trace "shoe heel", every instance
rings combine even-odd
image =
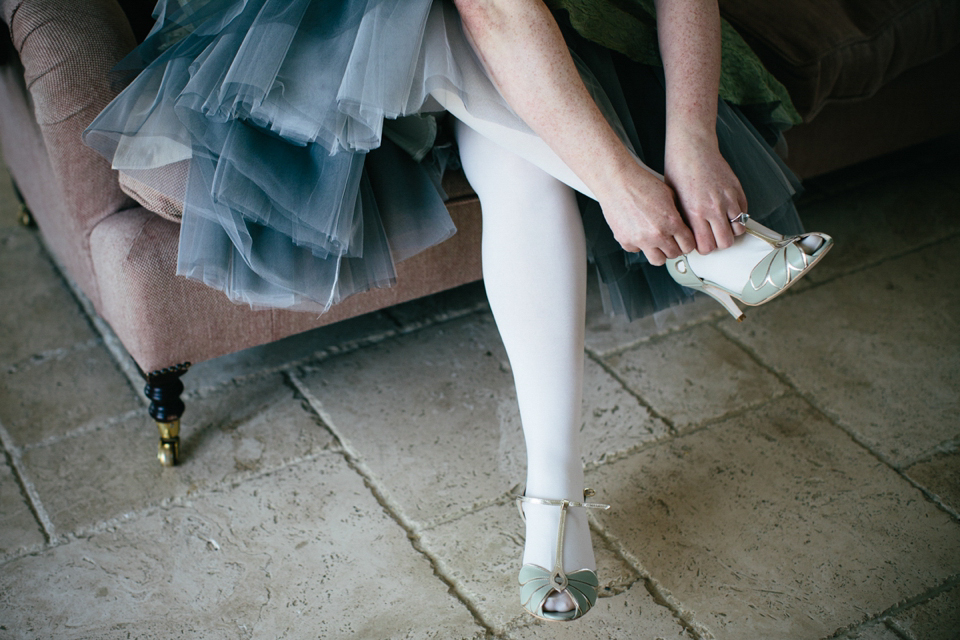
[[[704,284],[702,291],[713,298],[719,303],[739,322],[744,321],[744,315],[736,304],[731,296],[725,292],[713,287],[708,284]]]

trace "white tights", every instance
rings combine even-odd
[[[583,374],[586,279],[586,252],[584,234],[574,190],[457,120],[456,134],[465,175],[480,198],[483,214],[482,252],[484,280],[490,305],[513,370],[527,454],[526,494],[535,498],[583,500],[584,483],[580,439]],[[526,543],[522,562],[553,569],[560,508],[526,503]],[[582,508],[568,511],[564,558],[565,571],[596,568],[586,516]],[[557,609],[564,610],[563,602],[553,602]]]

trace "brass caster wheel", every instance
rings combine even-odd
[[[18,215],[19,222],[23,227],[32,228],[36,227],[36,224],[32,215],[29,209],[25,205],[21,205]]]
[[[24,227],[35,228],[36,224],[31,212],[27,205],[23,196],[15,182],[12,184],[15,196],[19,204],[19,210],[17,215],[19,223]]]
[[[180,426],[179,419],[169,422],[162,422],[158,421],[157,425],[160,432],[160,439],[158,451],[158,458],[161,464],[165,467],[171,467],[176,465],[179,460],[179,451],[180,445],[179,430]]]
[[[158,452],[157,457],[163,467],[172,467],[178,464],[179,458],[179,439],[174,441],[160,442],[158,446]]]

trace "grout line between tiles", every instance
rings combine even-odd
[[[638,445],[622,452],[618,452],[608,460],[606,458],[603,463],[587,463],[595,468],[638,451],[641,451],[677,437],[694,433],[713,425],[762,407],[772,402],[794,394],[796,390],[790,385],[785,385],[786,389],[754,402],[743,405],[719,415],[702,420],[681,429],[670,419],[659,412],[637,392],[633,390],[619,374],[603,360],[603,356],[587,348],[587,355],[620,385],[626,392],[637,400],[641,405],[649,410],[652,416],[667,425],[669,432],[668,436]],[[754,359],[763,369],[768,370],[767,366]],[[734,346],[741,348],[740,343],[734,342]],[[727,335],[721,333],[723,337],[729,339]],[[778,375],[778,381],[782,381]]]
[[[476,502],[465,508],[449,513],[444,514],[427,521],[419,526],[419,531],[423,532],[430,531],[439,527],[462,519],[476,513],[495,506],[501,506],[512,501],[514,497],[509,493],[490,499]]]
[[[928,490],[908,476],[903,467],[895,463],[868,443],[862,436],[829,413],[826,409],[820,407],[812,396],[803,392],[788,378],[769,365],[752,349],[718,327],[714,328],[724,334],[757,364],[769,372],[801,399],[813,410],[820,415],[829,423],[846,434],[851,440],[880,462],[899,475],[911,485],[918,490],[931,502],[938,508],[946,513],[956,522],[960,522],[960,513],[943,502],[938,495]]]
[[[436,575],[447,587],[450,592],[464,605],[474,618],[476,623],[489,634],[498,635],[494,625],[489,623],[469,598],[459,588],[444,570],[444,563],[427,550],[420,542],[420,528],[416,523],[405,516],[401,507],[390,495],[384,484],[366,464],[359,453],[342,434],[320,400],[313,394],[296,373],[288,371],[284,374],[292,386],[297,390],[335,438],[341,449],[348,465],[361,477],[375,499],[389,516],[405,531],[412,547],[426,559]]]
[[[938,494],[930,490],[909,476],[907,472],[900,468],[895,468],[895,471],[910,484],[917,489],[930,501],[943,511],[952,517],[956,522],[960,523],[960,512],[959,512],[944,502]]]
[[[607,456],[601,461],[592,461],[584,464],[584,471],[588,472],[596,470],[639,453],[661,446],[668,443],[682,440],[706,430],[718,424],[760,409],[785,398],[794,397],[793,390],[784,392],[721,414],[690,426],[675,434],[670,434],[663,437],[645,442]]]
[[[657,603],[669,609],[684,628],[694,634],[696,640],[714,640],[715,637],[709,628],[695,620],[693,613],[685,608],[683,604],[646,569],[640,559],[621,542],[617,537],[601,526],[593,514],[588,514],[588,519],[595,534],[617,553],[624,562],[639,575],[644,582],[646,589]]]
[[[128,420],[144,415],[143,409],[134,409],[106,418],[96,418],[80,426],[63,433],[47,437],[39,441],[23,445],[19,450],[27,451],[56,445],[61,442],[67,441],[111,428],[121,424]]]
[[[906,469],[920,463],[928,462],[938,455],[957,453],[960,448],[960,438],[951,438],[940,443],[930,450],[922,454],[906,460],[899,465],[902,468]]]
[[[47,362],[61,360],[74,353],[90,350],[101,344],[102,338],[93,338],[86,341],[78,343],[65,347],[43,351],[11,364],[7,366],[6,373],[11,374],[15,374],[32,367],[39,366]]]
[[[127,512],[118,514],[112,517],[71,531],[64,535],[70,538],[80,538],[96,534],[122,523],[137,521],[158,511],[184,505],[191,501],[211,495],[219,491],[274,474],[292,467],[317,460],[324,456],[341,454],[340,449],[329,448],[312,453],[287,459],[273,466],[252,471],[241,472],[226,479],[192,490],[182,495],[163,498],[153,501]]]
[[[606,363],[603,358],[590,348],[585,348],[586,355],[598,365],[620,385],[626,393],[635,398],[641,406],[645,407],[653,417],[659,420],[666,425],[670,435],[677,436],[680,432],[674,422],[658,411],[638,393],[628,386],[615,370]]]
[[[25,472],[20,455],[20,450],[15,446],[12,438],[4,426],[0,422],[0,443],[7,453],[12,468],[22,489],[28,500],[30,508],[41,527],[45,536],[47,544],[54,546],[58,545],[56,529],[42,503],[35,487]]]
[[[726,311],[717,310],[708,312],[701,317],[693,318],[675,326],[642,336],[628,343],[605,350],[600,350],[588,345],[584,348],[596,358],[604,358],[620,354],[644,344],[655,343],[670,336],[704,324],[710,324],[727,315]]]
[[[343,452],[332,447],[319,452],[289,459],[275,466],[231,477],[227,480],[214,483],[184,495],[169,497],[154,501],[127,512],[114,515],[107,519],[72,530],[66,533],[59,533],[40,548],[10,555],[0,560],[0,566],[24,556],[39,552],[83,538],[98,534],[122,524],[135,522],[160,511],[185,505],[193,500],[207,496],[237,484],[261,478],[294,466],[316,460],[325,455],[339,455]]]
[[[937,585],[915,596],[902,600],[877,614],[839,629],[829,636],[825,640],[839,639],[867,623],[875,621],[881,621],[888,624],[897,625],[892,618],[914,607],[925,603],[944,593],[960,586],[960,574],[956,574],[947,578]],[[908,633],[897,626],[894,630],[900,634],[906,636],[906,640],[913,640]]]
[[[913,635],[903,628],[893,619],[886,619],[884,622],[886,627],[892,631],[900,640],[917,640]]]
[[[889,624],[890,621],[879,617],[875,617],[859,623],[853,623],[849,626],[828,636],[826,636],[821,640],[854,640],[862,638],[864,633],[878,628],[883,629],[890,629]],[[891,633],[899,640],[915,640],[914,638],[899,634],[891,629]]]

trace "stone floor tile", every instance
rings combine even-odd
[[[960,436],[960,321],[960,296],[952,294],[960,285],[960,254],[952,243],[946,242],[784,299],[754,311],[749,327],[724,321],[717,326],[757,354],[758,358],[788,379],[820,407],[882,455],[899,464],[927,455],[942,443]]]
[[[49,438],[63,435],[80,427],[94,425],[135,409],[144,406],[127,379],[117,367],[104,345],[96,342],[67,350],[36,363],[0,371],[0,419],[17,445],[23,446],[37,443]]]
[[[382,312],[375,312],[291,336],[281,340],[247,349],[193,365],[183,379],[188,391],[213,388],[233,380],[276,369],[327,352],[337,352],[380,339],[384,336],[396,333],[397,324]]]
[[[651,407],[682,429],[767,400],[783,394],[787,389],[775,377],[760,367],[736,345],[710,326],[697,326],[607,357],[605,361],[624,381],[626,385],[647,401]]]
[[[910,608],[895,617],[896,624],[904,631],[917,640],[956,640],[960,635],[960,587],[955,587],[923,603]]]
[[[502,633],[509,627],[526,624],[528,616],[519,605],[519,587],[517,580],[523,548],[524,531],[522,521],[513,502],[488,507],[421,533],[421,543],[426,552],[436,559],[439,571],[450,579],[459,593],[472,603],[487,624],[498,633]],[[615,599],[614,606],[629,599],[620,591],[632,584],[642,590],[642,582],[633,570],[609,549],[594,538],[601,598],[610,597]]]
[[[784,398],[761,408],[644,451],[588,473],[588,484],[604,488],[604,497],[615,507],[602,517],[606,531],[645,566],[652,576],[720,640],[815,639],[884,611],[898,602],[937,585],[960,569],[960,527],[908,483],[797,398]]]
[[[0,282],[0,296],[5,302],[0,308],[0,365],[14,366],[45,353],[94,339],[95,335],[76,302],[50,263],[35,233],[7,233],[0,230]]]
[[[594,609],[574,624],[561,624],[539,621],[530,617],[531,623],[521,628],[507,632],[506,637],[512,640],[532,640],[537,638],[555,640],[638,640],[682,640],[694,637],[681,624],[666,607],[657,604],[645,587],[643,581],[637,581],[624,591],[614,596],[599,599]]]
[[[240,638],[471,638],[483,635],[470,613],[435,575],[426,559],[414,550],[404,531],[389,517],[339,454],[322,454],[316,458],[152,511],[142,517],[7,564],[0,574],[0,621],[18,637],[63,639],[171,637]]]
[[[852,270],[956,234],[960,231],[960,216],[956,216],[958,193],[936,178],[901,175],[888,178],[805,206],[801,212],[806,229],[825,232],[833,236],[835,243],[830,254],[806,277],[813,282],[823,282]]]
[[[908,476],[925,488],[938,496],[947,505],[956,511],[960,511],[960,450],[954,450],[950,452],[939,453],[927,460],[913,464],[905,469]]]
[[[481,314],[416,332],[343,357],[327,360],[305,374],[304,383],[321,403],[331,422],[409,517],[422,524],[496,498],[524,479],[525,457],[512,377],[503,347],[490,316]],[[586,365],[584,413],[585,458],[593,463],[666,435],[666,428],[594,362]]]
[[[632,321],[620,316],[611,316],[604,311],[597,277],[589,277],[588,288],[585,341],[588,348],[601,355],[606,355],[613,351],[632,346],[653,336],[659,335],[685,326],[717,318],[725,313],[716,302],[704,295],[698,296],[693,303],[662,311],[654,316],[649,316]]]
[[[668,436],[668,427],[661,420],[657,419],[604,370],[588,358],[586,365],[584,383],[584,430],[582,430],[584,459],[588,465],[603,463],[615,455]],[[512,451],[520,452],[522,443],[519,439],[523,431],[517,430],[517,445]]]
[[[156,461],[157,429],[145,411],[136,413],[120,424],[81,436],[66,438],[47,446],[29,449],[23,453],[22,461],[58,533],[74,531],[173,498],[182,497],[217,484],[234,481],[323,450],[333,440],[312,414],[304,410],[293,391],[284,385],[279,374],[247,384],[227,387],[207,397],[188,402],[182,425],[181,465],[165,469]]]
[[[13,472],[0,455],[0,561],[19,553],[43,544],[45,540],[41,527],[31,511],[27,500]]]

